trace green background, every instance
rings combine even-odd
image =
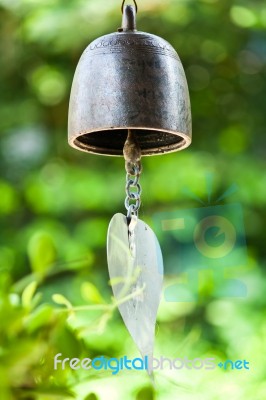
[[[266,100],[266,5],[264,1],[230,0],[147,0],[139,1],[138,28],[163,37],[175,47],[183,63],[190,90],[193,120],[193,142],[190,148],[180,153],[142,159],[144,171],[141,178],[143,193],[140,217],[151,225],[154,213],[199,207],[196,197],[208,204],[208,176],[213,176],[211,204],[234,183],[239,189],[219,204],[240,203],[243,207],[248,253],[246,264],[233,271],[247,285],[248,295],[243,299],[218,298],[212,290],[211,277],[209,271],[201,272],[200,296],[196,302],[170,303],[162,299],[157,321],[155,355],[170,357],[215,357],[222,361],[228,359],[247,359],[250,363],[250,370],[224,371],[217,369],[213,371],[165,370],[156,373],[156,391],[152,387],[145,372],[122,372],[114,378],[109,372],[53,370],[53,356],[60,352],[65,357],[94,357],[103,354],[109,357],[139,356],[117,311],[112,305],[112,293],[108,280],[105,244],[108,223],[114,213],[124,211],[124,159],[82,154],[67,145],[67,119],[69,95],[75,67],[82,52],[93,39],[116,30],[121,25],[120,2],[97,0],[0,0],[0,152],[1,156],[0,199],[0,391],[2,400],[107,399],[143,399],[218,400],[226,398],[237,400],[260,400],[266,397],[265,247],[266,191],[265,154]],[[176,277],[166,276],[165,285],[173,284]],[[77,307],[86,307],[81,312]]]

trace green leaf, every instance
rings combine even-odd
[[[94,303],[105,303],[105,301],[95,285],[90,282],[83,282],[81,286],[81,293],[84,299],[87,301]]]
[[[50,323],[52,318],[53,312],[53,310],[51,306],[47,305],[42,305],[39,307],[25,319],[25,324],[29,332],[33,332],[42,327]]]
[[[152,387],[144,387],[137,393],[136,400],[154,400],[154,391]]]
[[[1,214],[5,215],[9,215],[13,213],[16,209],[18,204],[18,198],[17,194],[15,190],[12,186],[7,183],[3,181],[0,181],[0,194],[1,192],[0,201],[0,216]]]
[[[54,294],[52,297],[53,301],[57,304],[61,305],[65,305],[68,309],[73,309],[73,306],[70,301],[66,299],[63,295],[59,294]]]
[[[57,386],[59,387],[50,387],[44,388],[40,387],[33,390],[24,390],[23,393],[23,397],[18,397],[21,398],[32,398],[32,399],[37,397],[38,400],[66,400],[75,398],[73,392],[69,389],[65,387],[61,387]]]
[[[34,234],[31,238],[28,245],[28,253],[31,265],[32,271],[43,274],[50,269],[52,265],[56,259],[56,251],[53,239],[48,233],[39,231]]]
[[[34,281],[27,285],[22,294],[22,296],[21,298],[23,307],[30,307],[33,299],[33,297],[36,291],[37,287],[37,283],[38,282]]]
[[[88,394],[84,400],[98,400],[98,398],[94,393],[90,393],[89,396]]]

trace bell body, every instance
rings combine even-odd
[[[81,57],[76,70],[72,86],[69,109],[69,145],[83,151],[105,155],[123,155],[123,148],[129,129],[133,131],[140,146],[143,156],[166,153],[183,149],[191,143],[191,116],[189,94],[185,74],[177,53],[169,43],[157,36],[132,29],[107,35],[97,39],[87,47]]]

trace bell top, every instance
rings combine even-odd
[[[92,153],[107,155],[123,155],[123,148],[127,137],[128,129],[132,130],[140,146],[143,156],[148,155],[167,153],[183,149],[191,144],[191,116],[189,94],[185,74],[180,59],[173,47],[165,40],[157,36],[136,30],[136,7],[126,6],[123,14],[122,27],[115,33],[103,36],[95,40],[86,48],[81,57],[76,70],[71,91],[69,110],[69,144],[77,149]]]

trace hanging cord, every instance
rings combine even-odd
[[[125,206],[127,210],[127,216],[129,220],[134,216],[138,217],[138,211],[142,202],[140,198],[141,194],[141,187],[139,182],[139,178],[142,171],[141,161],[141,150],[139,145],[132,131],[128,129],[128,136],[124,145],[123,152],[125,160],[126,178],[126,193]]]
[[[123,0],[121,8],[122,13],[123,15],[124,9],[125,0]],[[136,10],[136,14],[138,10],[138,8],[137,4],[135,0],[133,0],[134,2],[134,3]]]

